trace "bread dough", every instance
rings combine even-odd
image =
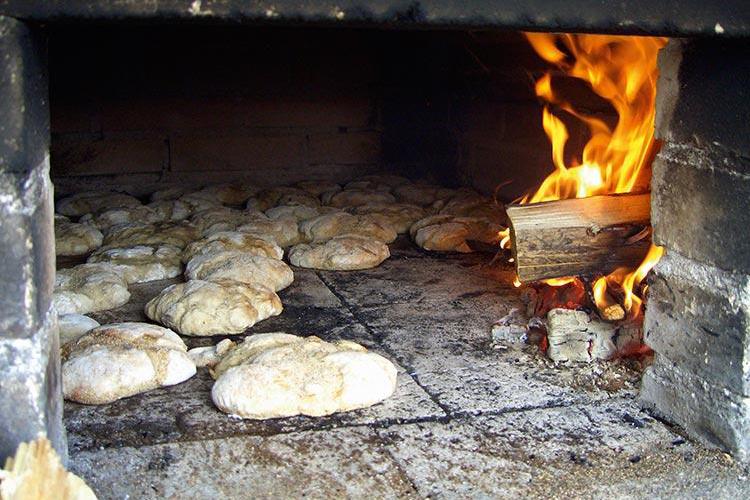
[[[280,314],[283,308],[280,300],[274,291],[264,285],[252,285],[228,279],[222,279],[215,281],[192,280],[167,287],[161,293],[146,304],[145,312],[148,317],[173,329],[184,335],[197,336],[232,334],[240,334],[263,319]]]
[[[79,217],[88,213],[97,213],[111,208],[140,206],[141,202],[134,197],[123,193],[111,192],[96,191],[92,192],[79,193],[59,200],[56,204],[56,211],[61,214],[73,217]]]
[[[260,238],[252,234],[233,231],[231,232],[220,232],[214,233],[200,240],[193,242],[186,247],[182,254],[182,262],[186,263],[194,257],[198,255],[213,254],[225,251],[239,251],[254,255],[259,255],[280,260],[283,258],[284,251],[270,238]]]
[[[214,369],[213,373],[217,378],[211,392],[213,401],[220,410],[233,416],[255,419],[286,417],[298,415],[320,416],[367,407],[382,401],[394,393],[397,380],[397,371],[394,365],[382,356],[368,351],[358,344],[349,341],[325,342],[316,337],[299,337],[282,333],[255,334],[227,354]]]
[[[440,199],[448,198],[454,195],[455,191],[451,189],[424,184],[410,184],[412,183],[399,186],[393,189],[393,194],[399,202],[417,205],[424,207],[428,207]]]
[[[393,195],[387,192],[356,189],[347,189],[329,196],[328,193],[322,197],[323,203],[330,206],[341,208],[362,205],[369,203],[392,203],[396,201]]]
[[[108,263],[123,276],[127,284],[145,282],[170,278],[180,275],[182,271],[181,258],[181,248],[170,245],[138,245],[129,247],[111,248],[102,248],[93,253],[86,262],[93,263]]]
[[[115,308],[125,304],[130,297],[125,279],[114,267],[108,264],[83,264],[70,268],[57,270],[55,278],[55,286],[53,296],[53,302],[58,314],[82,314]]]
[[[270,208],[281,205],[299,205],[315,207],[320,205],[320,200],[306,190],[294,187],[284,186],[263,190],[253,199],[248,200],[246,207],[248,209],[254,209],[262,211],[266,211]]]
[[[328,181],[320,181],[311,180],[307,181],[300,181],[294,186],[305,191],[316,197],[317,197],[326,192],[330,192],[341,191],[341,186],[336,183]]]
[[[469,240],[492,244],[499,243],[502,226],[481,218],[459,217],[448,215],[433,215],[417,222],[410,228],[410,234],[413,240],[417,245],[426,250],[468,253],[473,251],[468,242]]]
[[[237,345],[231,339],[223,339],[218,344],[211,346],[203,347],[199,347],[188,350],[188,354],[196,366],[198,368],[205,367],[212,368],[232,349]]]
[[[289,252],[289,262],[298,267],[328,270],[357,270],[373,268],[377,266],[390,256],[388,246],[383,242],[367,237],[355,235],[344,235],[335,237],[323,243],[301,244],[292,247]]]
[[[270,209],[265,212],[266,216],[271,219],[276,220],[284,218],[290,218],[298,223],[318,216],[341,211],[342,210],[332,207],[321,206],[317,207],[311,207],[300,205],[281,205]]]
[[[62,346],[69,342],[76,340],[92,329],[101,325],[98,322],[87,316],[79,314],[66,314],[58,316],[59,345]]]
[[[264,215],[253,217],[251,221],[236,228],[236,231],[253,234],[262,238],[272,238],[280,247],[284,248],[299,243],[301,238],[299,232],[298,225],[295,219],[291,217],[279,217],[275,219],[270,219]]]
[[[384,220],[372,215],[354,215],[344,212],[336,212],[304,221],[299,226],[303,240],[307,242],[319,242],[326,241],[336,236],[347,234],[353,234],[367,237],[389,243],[395,240],[397,236],[397,231]]]
[[[226,251],[217,253],[199,255],[194,257],[187,263],[185,275],[188,279],[194,279],[212,281],[223,279],[231,279],[249,284],[258,284],[266,286],[276,291],[286,288],[293,282],[293,273],[287,264],[280,260],[238,251]]]
[[[462,217],[483,218],[496,223],[505,225],[506,220],[504,208],[497,204],[490,198],[484,197],[471,190],[458,190],[457,194],[450,198],[436,201],[431,208],[435,213],[451,215]]]
[[[103,235],[97,228],[87,224],[73,223],[64,216],[55,216],[55,247],[56,255],[61,256],[71,256],[84,255],[101,246],[103,239]]]
[[[206,236],[216,232],[229,231],[234,231],[237,227],[252,221],[258,217],[264,217],[263,214],[257,211],[243,211],[221,206],[200,211],[191,216],[190,222],[195,225],[203,236]]]
[[[159,201],[175,200],[179,199],[179,198],[184,195],[194,190],[188,188],[184,186],[169,186],[151,193],[149,200],[151,203]]]
[[[62,355],[62,371],[63,391],[65,399],[86,404],[104,404],[160,387],[174,385],[189,379],[196,373],[196,367],[187,354],[187,347],[175,332],[159,326],[143,323],[116,323],[95,328],[74,342],[65,345]]]
[[[117,226],[110,229],[104,239],[104,248],[112,248],[139,245],[169,245],[183,248],[189,243],[200,237],[196,227],[185,221],[179,222],[167,222],[155,224],[146,224],[134,223]]]
[[[219,184],[204,187],[195,193],[199,196],[211,200],[215,200],[222,204],[238,206],[242,205],[258,190],[248,185],[240,184]]]
[[[221,203],[216,198],[211,196],[208,194],[197,191],[183,195],[178,199],[189,206],[191,213],[193,213],[212,208],[221,206]]]
[[[371,175],[366,175],[356,180],[363,181],[368,181],[389,186],[393,188],[397,187],[401,185],[408,184],[412,181],[404,177],[392,174],[373,174]]]
[[[106,232],[110,228],[117,225],[126,224],[135,222],[149,224],[160,222],[164,220],[163,214],[152,208],[143,205],[134,207],[121,207],[102,211],[96,214],[87,214],[81,217],[79,222],[91,224],[95,226],[99,229]]]
[[[423,208],[416,205],[401,203],[370,203],[347,209],[350,213],[359,215],[370,214],[384,218],[386,224],[390,226],[400,234],[407,233],[414,222],[423,219],[427,214]]]
[[[158,200],[150,203],[147,206],[155,212],[159,218],[160,221],[180,221],[188,218],[192,211],[190,206],[185,202],[178,200]],[[141,223],[145,221],[137,221]]]

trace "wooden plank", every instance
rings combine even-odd
[[[583,276],[610,272],[620,266],[635,267],[642,261],[648,249],[650,241],[650,194],[623,194],[619,195],[604,195],[587,198],[562,200],[535,204],[510,206],[506,209],[509,220],[512,250],[518,276],[521,282],[526,282],[565,276]]]

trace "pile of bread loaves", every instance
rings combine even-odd
[[[299,337],[282,333],[252,335],[238,345],[226,339],[212,347],[188,350],[180,336],[205,336],[243,333],[258,322],[281,313],[282,304],[277,292],[292,284],[294,275],[284,256],[292,266],[325,270],[358,270],[376,267],[390,256],[388,245],[405,232],[424,250],[471,252],[470,240],[497,244],[503,215],[492,202],[469,189],[454,190],[412,181],[395,175],[366,176],[343,186],[327,181],[305,181],[293,185],[260,190],[244,185],[214,185],[195,190],[175,186],[152,193],[147,204],[128,194],[112,192],[86,192],[63,198],[56,204],[55,237],[58,256],[85,256],[87,262],[57,271],[53,300],[60,317],[64,391],[66,399],[89,404],[101,404],[163,386],[181,383],[196,374],[196,367],[207,366],[216,380],[211,396],[219,409],[246,418],[267,418],[299,414],[320,415],[372,405],[393,394],[397,371],[389,361],[352,342],[327,343],[315,337]],[[84,314],[115,308],[129,302],[131,284],[173,278],[184,275],[185,281],[168,286],[145,305],[146,316],[164,327],[145,323],[121,323],[102,326]]]

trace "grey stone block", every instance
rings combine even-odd
[[[656,136],[669,142],[695,144],[701,146],[718,145],[745,157],[750,157],[750,137],[747,118],[750,114],[750,93],[746,84],[750,76],[750,47],[745,40],[719,39],[693,39],[689,40],[672,40],[667,48],[659,54],[658,114],[656,129]]]
[[[46,63],[46,47],[40,30],[34,30],[14,19],[0,17],[0,141],[0,277],[0,365],[4,373],[0,380],[0,459],[14,453],[18,443],[46,434],[64,460],[67,455],[62,420],[62,402],[59,351],[56,317],[51,301],[55,275],[52,188],[49,178],[49,123]]]
[[[741,460],[748,460],[750,456],[750,398],[742,396],[724,387],[705,380],[691,370],[674,363],[664,356],[657,353],[655,362],[644,374],[640,398],[642,405],[667,420],[681,426],[693,436],[712,446],[718,447],[728,451]]]
[[[0,338],[0,364],[3,368],[3,375],[0,379],[0,461],[4,461],[6,457],[14,453],[19,442],[33,440],[40,435],[46,435],[65,462],[67,455],[67,449],[64,431],[62,425],[62,397],[58,337],[55,311],[50,311],[41,327],[27,338]]]
[[[714,147],[710,148],[700,148],[688,145],[667,143],[654,161],[652,183],[652,220],[655,242],[688,257],[723,269],[734,270],[750,273],[750,239],[746,235],[750,222],[750,161]]]
[[[750,395],[750,276],[744,274],[727,272],[693,261],[674,252],[668,252],[654,269],[651,276],[645,324],[645,340],[656,352],[666,356],[685,370],[692,372],[716,385],[744,396]]]

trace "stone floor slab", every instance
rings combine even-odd
[[[101,499],[118,498],[328,498],[407,498],[415,496],[415,491],[396,463],[383,448],[374,431],[367,429],[336,429],[275,435],[270,437],[246,436],[222,439],[80,452],[72,457],[72,470],[81,475]]]

